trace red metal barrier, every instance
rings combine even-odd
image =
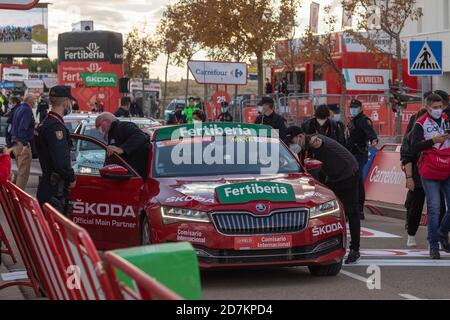
[[[32,197],[10,182],[6,182],[6,186],[9,191],[9,195],[12,201],[14,211],[13,213],[17,218],[19,229],[26,243],[25,244],[29,249],[33,264],[35,265],[39,282],[39,286],[50,299],[66,300],[71,298],[71,292],[67,289],[65,275],[65,270],[62,268],[61,257],[56,247],[48,225],[37,200]]]
[[[14,206],[10,195],[10,191],[7,185],[9,182],[0,184],[0,200],[2,208],[16,244],[20,255],[24,264],[27,274],[29,280],[19,281],[10,281],[0,286],[0,290],[12,286],[27,286],[32,287],[36,296],[40,296],[40,291],[41,287],[38,272],[28,245],[23,235],[19,222],[19,215],[15,214]]]
[[[113,290],[113,286],[109,280],[93,242],[86,230],[82,228],[60,214],[52,207],[48,203],[44,207],[44,211],[50,226],[51,231],[56,243],[57,249],[61,253],[64,269],[73,272],[73,291],[77,300],[115,300],[120,298],[117,294],[117,290]]]
[[[1,249],[0,252],[0,253],[8,255],[12,258],[14,264],[17,263],[14,253],[9,242],[8,238],[7,238],[2,226],[0,224],[0,246],[3,242],[5,246],[5,249]]]
[[[134,299],[181,299],[177,295],[139,269],[112,253],[106,253],[108,274],[87,231],[60,214],[47,203],[44,207],[44,215],[36,199],[27,194],[19,188],[9,182],[0,185],[0,201],[4,212],[28,274],[29,280],[9,282],[1,286],[0,289],[12,286],[31,286],[39,297],[41,291],[51,299],[97,300],[104,299],[111,300]],[[120,282],[115,273],[118,269],[133,280],[136,291]]]
[[[181,300],[182,298],[174,293],[157,281],[151,278],[145,273],[143,271],[132,265],[122,258],[110,251],[104,254],[105,266],[110,279],[114,279],[113,282],[118,284],[119,292],[118,292],[124,300]],[[115,270],[116,268],[132,279],[136,288],[133,289],[118,280]]]

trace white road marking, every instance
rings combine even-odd
[[[357,264],[345,265],[345,267],[349,267],[368,266],[372,265],[383,266],[401,266],[406,267],[410,266],[431,267],[450,267],[450,260],[433,260],[429,259],[425,260],[425,259],[421,260],[415,259],[361,259]]]
[[[422,299],[409,294],[400,294],[398,295],[408,300],[424,300]]]
[[[372,229],[362,227],[361,229],[361,233],[360,233],[362,238],[403,238],[400,236],[389,233],[384,232]],[[347,227],[347,235],[350,236],[348,224]]]
[[[365,278],[354,273],[349,272],[344,270],[341,270],[340,273],[345,275],[356,280],[358,280],[362,282],[367,283],[367,278]]]
[[[409,257],[424,257],[429,258],[429,251],[420,249],[361,249],[360,252],[362,257],[396,257],[400,258]],[[446,253],[441,250],[441,257],[450,257],[450,253]]]

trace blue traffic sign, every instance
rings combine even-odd
[[[424,76],[441,75],[443,74],[442,41],[410,41],[409,46],[409,75],[414,76]]]

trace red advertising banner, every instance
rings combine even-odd
[[[365,182],[366,199],[369,201],[381,201],[387,203],[399,205],[403,205],[405,201],[407,192],[405,175],[401,168],[400,155],[399,150],[401,146],[395,146],[389,145],[382,148],[377,154]],[[394,148],[396,149],[393,151],[386,151]]]
[[[246,123],[250,124],[254,124],[259,114],[258,109],[257,107],[247,107],[243,109],[243,122]]]
[[[118,79],[124,76],[123,65],[119,64],[112,64],[108,62],[61,62],[58,67],[58,80],[61,85],[66,85],[72,87],[72,95],[77,98],[80,109],[80,111],[91,111],[97,101],[105,106],[105,111],[115,112],[120,104],[120,99],[122,95],[119,91],[119,83],[117,83],[115,87],[85,87],[81,74],[82,72],[93,73],[115,73]]]

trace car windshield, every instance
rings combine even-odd
[[[185,108],[185,103],[181,102],[173,102],[175,103],[170,103],[166,110],[168,110],[172,111],[179,107],[183,109]]]
[[[106,142],[105,138],[101,135],[95,127],[95,125],[87,125],[81,133],[83,135],[87,136],[92,137],[104,143],[106,143]],[[101,150],[101,147],[95,144],[79,140],[80,144],[79,151]]]
[[[297,160],[278,139],[271,138],[239,136],[235,137],[229,136],[227,137],[206,137],[188,138],[176,141],[171,140],[156,142],[153,170],[154,177],[177,177],[231,175],[248,174],[279,173],[300,173],[301,168]]]

